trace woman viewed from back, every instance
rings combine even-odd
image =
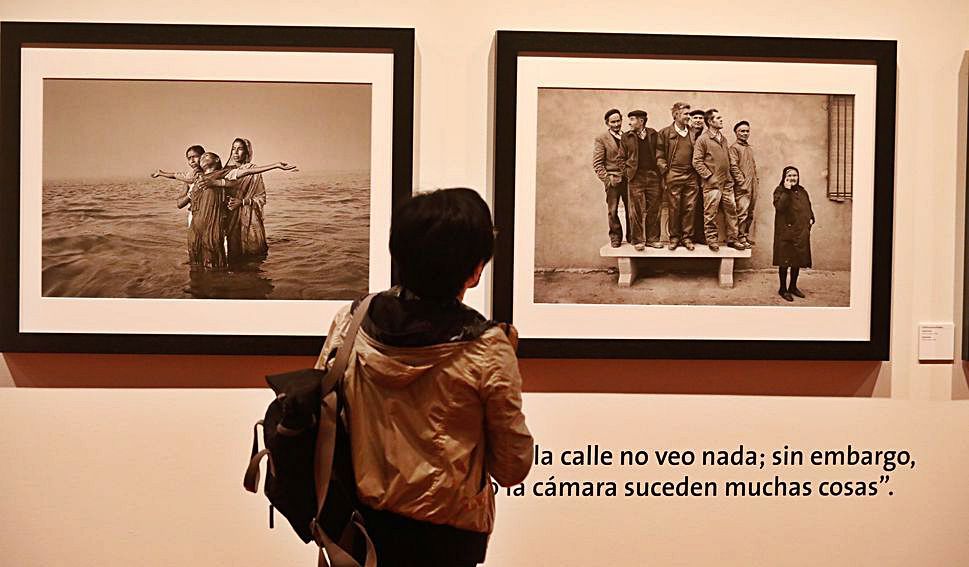
[[[523,481],[532,463],[533,443],[521,407],[521,381],[514,349],[515,331],[498,326],[461,302],[467,289],[476,286],[483,268],[493,255],[494,239],[490,211],[481,197],[471,189],[449,189],[416,195],[394,211],[391,226],[390,251],[402,284],[375,296],[355,341],[355,352],[344,379],[354,470],[362,510],[381,566],[464,567],[483,562],[489,535],[494,525],[495,503],[490,477],[506,487]],[[332,359],[350,320],[348,307],[335,318],[317,366]]]

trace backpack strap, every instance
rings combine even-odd
[[[253,428],[253,441],[251,453],[251,459],[244,476],[243,485],[246,490],[257,494],[260,474],[259,463],[269,453],[267,449],[259,450],[258,435],[258,428],[264,425],[264,420],[258,420]],[[270,466],[272,466],[272,462],[270,458]]]
[[[321,385],[321,392],[323,396],[329,393],[344,376],[353,348],[356,335],[369,309],[370,302],[378,294],[370,294],[361,301],[353,312],[351,321],[347,329],[342,343],[338,349],[333,365],[323,378]]]
[[[360,567],[359,563],[344,550],[331,540],[317,522],[323,510],[329,486],[332,470],[336,442],[338,403],[337,385],[342,383],[353,348],[356,336],[373,298],[377,294],[371,294],[362,300],[354,312],[343,341],[338,350],[333,364],[322,380],[321,391],[322,398],[314,468],[318,506],[316,515],[311,525],[312,532],[317,543],[320,547],[319,563],[320,567]],[[376,559],[372,542],[357,518],[353,518],[353,522],[361,532],[367,543],[367,555],[365,567],[376,567]],[[323,550],[330,557],[328,562]]]

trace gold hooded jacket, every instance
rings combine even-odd
[[[521,402],[521,380],[514,348],[506,332],[495,325],[473,340],[444,343],[421,347],[395,347],[380,343],[360,329],[344,380],[353,461],[358,495],[364,505],[419,520],[489,534],[494,526],[495,502],[489,476],[505,487],[523,482],[532,464],[534,442],[526,425]],[[348,305],[336,315],[316,367],[321,368],[331,352],[339,347],[350,320]]]

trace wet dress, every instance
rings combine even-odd
[[[228,267],[224,239],[224,221],[227,210],[225,206],[225,188],[210,185],[207,189],[194,189],[192,195],[192,218],[188,233],[188,250],[190,266],[194,270],[223,270]],[[228,170],[222,169],[212,172],[203,174],[200,176],[210,182],[223,178]]]
[[[238,184],[228,190],[228,194],[240,200],[246,200],[246,204],[241,204],[234,210],[226,211],[227,256],[230,263],[261,258],[269,252],[263,218],[263,209],[266,203],[266,190],[262,175],[256,174],[238,178]],[[236,179],[239,172],[252,164],[246,164],[230,171],[225,178],[231,180]]]

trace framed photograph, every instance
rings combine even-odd
[[[497,35],[494,209],[499,233],[494,268],[494,317],[515,323],[522,337],[520,354],[527,357],[887,360],[889,355],[895,122],[896,41],[499,31]]]
[[[387,243],[392,206],[411,194],[413,169],[414,30],[409,29],[3,22],[2,27],[2,206],[3,262],[0,319],[0,351],[252,354],[308,354],[317,352],[334,313],[349,301],[393,283]]]

